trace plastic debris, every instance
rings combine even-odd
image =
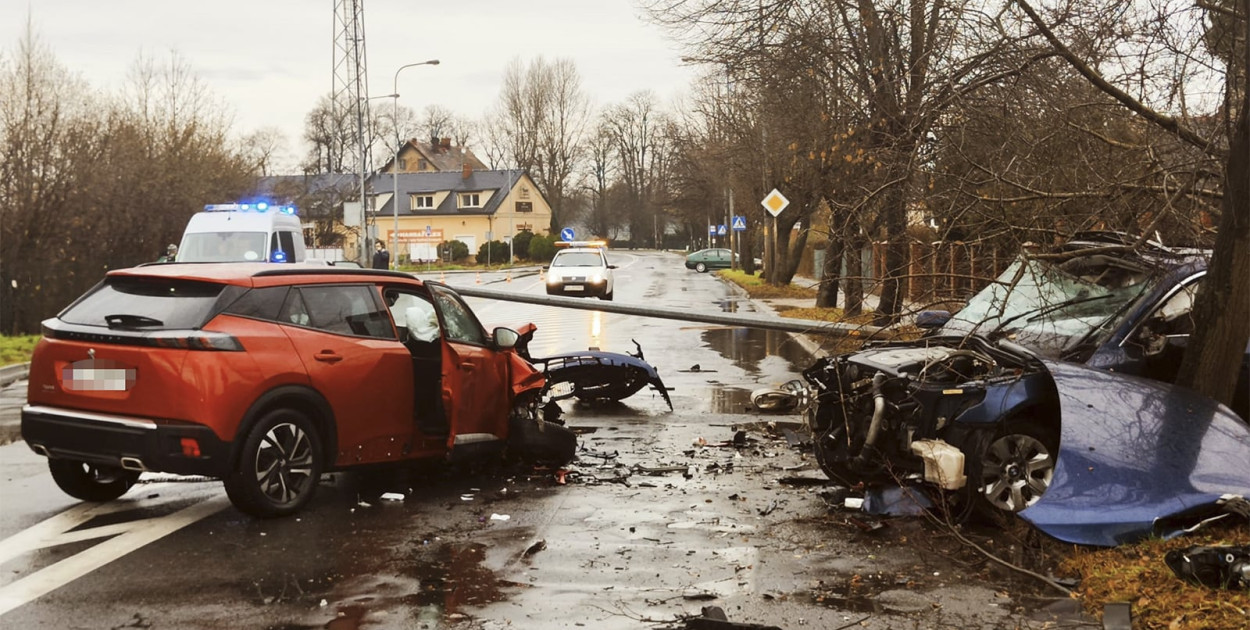
[[[494,513],[492,513],[489,520],[496,521],[506,521],[510,520],[510,515]]]
[[[405,500],[405,496],[401,493],[387,492],[380,495],[380,499],[387,501],[401,501]]]

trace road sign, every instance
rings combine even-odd
[[[560,235],[561,239],[566,242],[572,242],[575,238],[575,233],[572,227],[566,227],[561,230]]]
[[[425,235],[428,237],[432,235],[432,226],[428,224],[425,228]]]
[[[775,188],[761,201],[761,205],[775,218],[789,205],[788,199]]]
[[[742,216],[734,216],[732,222],[732,229],[735,231],[744,231],[748,228],[746,228],[745,218]]]
[[[727,233],[726,227],[723,223],[717,226],[717,236],[725,236]]]
[[[710,225],[708,226],[709,230],[709,234],[711,235],[715,235],[716,233],[716,226],[714,225]]]

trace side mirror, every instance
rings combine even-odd
[[[500,349],[510,349],[515,347],[521,336],[515,331],[509,328],[503,327],[496,327],[493,332],[493,336],[496,347]]]
[[[610,264],[606,267],[609,269],[617,269],[617,265],[611,264]]]
[[[543,265],[542,268],[543,271],[548,271],[550,267],[548,266],[550,265]]]
[[[915,320],[915,325],[920,328],[931,330],[939,328],[949,321],[951,317],[951,312],[943,310],[927,310],[919,313]]]

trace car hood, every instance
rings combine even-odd
[[[1151,536],[1172,537],[1206,517],[1225,513],[1226,503],[1250,496],[1250,429],[1231,410],[1215,401],[1190,390],[1163,383],[1055,361],[1045,361],[1059,392],[1061,408],[1061,442],[1052,483],[1039,502],[1019,514],[1046,534],[1059,540],[1084,545],[1113,546]]]

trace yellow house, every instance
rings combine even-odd
[[[441,171],[380,173],[369,179],[373,197],[368,204],[377,235],[401,261],[418,261],[438,259],[438,244],[458,239],[468,245],[471,257],[488,240],[507,242],[519,232],[545,233],[551,221],[551,209],[525,170],[472,170],[472,164],[464,163],[458,172]]]
[[[489,170],[469,149],[453,145],[450,138],[432,137],[429,143],[410,138],[400,149],[398,156],[398,169],[394,168],[395,158],[390,159],[379,171],[384,172],[435,172],[439,171],[460,172],[465,164],[469,164],[474,171]]]

